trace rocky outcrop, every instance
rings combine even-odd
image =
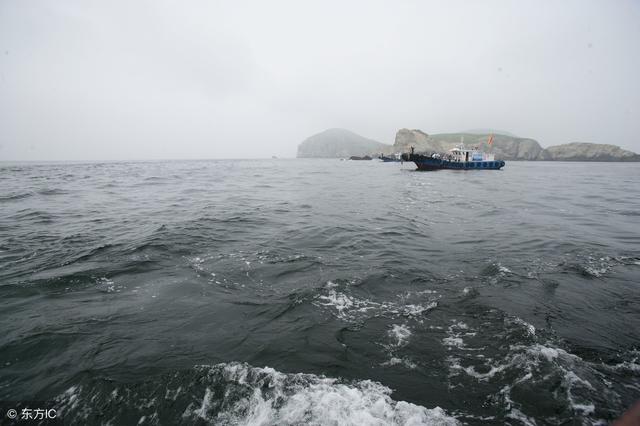
[[[584,143],[574,142],[550,147],[546,150],[550,156],[550,159],[557,161],[602,161],[609,162],[613,161],[617,162],[622,161],[640,161],[640,155],[630,151],[625,150],[615,145],[604,144]]]
[[[419,130],[402,129],[397,132],[394,147],[394,151],[407,152],[412,145],[417,152],[446,152],[462,142],[469,147],[476,147],[487,152],[493,152],[497,158],[505,160],[545,160],[550,159],[549,154],[542,148],[538,142],[532,139],[516,137],[498,134],[494,134],[492,146],[487,145],[490,134],[460,133],[439,134],[429,135]]]
[[[352,156],[377,155],[377,154],[390,152],[391,146],[359,135],[345,129],[334,128],[326,130],[310,137],[305,140],[298,146],[297,158],[348,158]]]

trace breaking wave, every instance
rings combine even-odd
[[[458,425],[459,421],[439,407],[428,408],[403,401],[396,401],[391,398],[392,390],[379,383],[368,380],[350,382],[309,374],[285,374],[268,367],[256,368],[239,362],[209,366],[198,366],[192,370],[165,376],[161,379],[140,384],[113,386],[107,382],[73,386],[56,399],[60,417],[71,424],[93,423],[114,424],[191,424],[198,423],[222,425],[407,425]]]

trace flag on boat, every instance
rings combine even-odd
[[[493,142],[493,136],[494,138],[493,134],[491,134],[489,139],[488,141],[488,145],[491,146]]]

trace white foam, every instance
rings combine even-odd
[[[447,346],[459,347],[463,347],[464,345],[463,339],[458,337],[447,337],[443,339],[443,343]]]
[[[325,287],[329,289],[334,288],[338,286],[339,285],[329,280],[326,284]]]
[[[414,304],[406,304],[402,297],[400,303],[393,301],[380,303],[367,299],[361,299],[342,291],[337,290],[338,284],[328,281],[324,288],[327,293],[316,296],[312,303],[317,306],[326,307],[335,309],[337,318],[348,321],[358,320],[365,316],[369,317],[384,315],[390,317],[394,317],[402,316],[416,319],[421,322],[420,317],[438,306],[438,302],[433,300],[426,304],[412,303]]]
[[[412,334],[411,330],[405,325],[394,324],[388,332],[389,336],[396,340],[395,347],[405,346],[408,342],[409,338]]]
[[[605,266],[600,267],[592,266],[585,266],[584,269],[588,274],[593,276],[596,277],[600,277],[604,274],[609,270],[609,267]]]
[[[442,342],[451,355],[446,359],[452,384],[457,385],[455,377],[459,375],[465,375],[478,381],[496,384],[507,379],[510,384],[499,393],[504,401],[505,416],[523,424],[536,424],[534,418],[529,416],[524,407],[510,399],[511,386],[515,388],[522,386],[539,388],[550,383],[559,383],[558,392],[554,392],[554,398],[562,401],[573,413],[574,419],[591,420],[596,410],[594,402],[604,392],[608,392],[611,385],[602,380],[602,375],[590,364],[579,357],[548,342],[544,344],[532,343],[539,340],[534,326],[517,317],[507,317],[504,322],[508,330],[526,330],[526,335],[520,334],[521,344],[512,344],[508,346],[501,346],[499,350],[502,354],[495,354],[495,346],[491,346],[491,352],[484,352],[485,348],[473,346],[473,340],[463,341],[464,337],[474,333],[483,334],[482,328],[476,330],[454,319],[447,329],[447,334]],[[620,369],[633,374],[640,367],[635,363],[635,359],[629,358],[626,362],[604,367],[612,369]],[[468,351],[480,351],[475,355],[471,355]],[[514,336],[508,331],[505,336],[509,338]]]
[[[418,304],[410,304],[404,306],[403,315],[408,316],[417,316],[422,314],[437,307],[439,302],[433,301],[425,306]]]
[[[508,385],[500,390],[500,393],[503,397],[506,404],[506,408],[508,412],[506,415],[507,418],[511,418],[518,421],[527,426],[535,426],[536,424],[535,420],[527,416],[519,409],[514,406],[518,405],[512,400],[510,395],[512,387]]]
[[[515,381],[516,384],[524,382],[529,380],[533,378],[533,374],[530,372],[524,376]]]
[[[536,357],[543,356],[550,362],[559,359],[563,359],[567,361],[572,363],[577,361],[581,361],[581,358],[573,354],[569,353],[564,350],[560,348],[554,347],[550,347],[539,344],[535,344],[530,346],[511,346],[511,350],[520,350],[525,349],[527,353],[528,353]]]
[[[535,326],[525,321],[518,317],[516,317],[511,320],[517,324],[524,326],[526,328],[527,332],[530,336],[535,336],[536,330]]]
[[[452,367],[455,369],[460,369],[468,375],[473,377],[481,381],[485,381],[491,378],[497,374],[503,371],[511,365],[509,364],[500,364],[496,366],[492,366],[488,372],[484,373],[480,373],[475,370],[474,366],[463,367],[458,364],[454,364]]]
[[[506,416],[509,418],[520,421],[523,424],[527,426],[536,426],[536,424],[535,420],[530,418],[523,413],[523,412],[518,409],[512,407],[510,411]]]
[[[559,355],[558,351],[553,348],[544,347],[540,348],[540,353],[547,358],[548,361],[551,361],[558,357]]]
[[[524,346],[520,345],[510,346],[510,352],[505,358],[503,363],[493,364],[488,364],[489,358],[485,366],[489,370],[484,373],[477,372],[474,366],[462,367],[457,358],[450,358],[450,369],[454,371],[461,371],[481,381],[485,381],[491,379],[497,374],[509,369],[514,369],[527,373],[515,382],[521,382],[533,378],[532,369],[540,364],[541,359],[549,362],[553,362],[560,358],[573,362],[578,357],[558,348],[552,348],[537,344],[530,346]],[[569,377],[569,386],[582,380],[572,372],[566,370],[559,366],[555,366],[562,371],[565,376],[572,374],[576,377],[574,378]],[[589,386],[588,382],[585,382],[585,386]]]
[[[451,321],[455,323],[451,325],[450,328],[455,328],[467,330],[469,328],[468,325],[463,322],[458,321],[457,323],[455,319]]]
[[[97,280],[97,285],[100,290],[107,293],[121,292],[124,287],[121,285],[116,285],[113,280],[104,277],[101,278]]]
[[[450,325],[447,329],[447,337],[443,338],[442,343],[450,349],[455,347],[456,348],[461,348],[466,347],[462,338],[463,335],[475,335],[475,333],[468,333],[465,331],[469,329],[468,325],[460,321],[452,320],[453,324]]]
[[[574,404],[576,403],[570,405],[574,411],[579,411],[583,413],[583,415],[588,415],[592,414],[595,410],[595,408],[594,404]]]
[[[426,289],[428,290],[423,290],[416,293],[420,295],[425,294],[437,294],[437,292],[436,290],[432,290]]]
[[[621,262],[625,263],[624,262],[624,258],[612,258],[607,256],[605,257],[596,258],[592,256],[590,256],[582,260],[583,263],[579,265],[585,273],[592,276],[597,278],[602,276],[615,266]]]
[[[613,365],[614,366],[606,366],[614,370],[619,370],[626,371],[637,374],[640,374],[640,364],[636,364],[635,359],[632,361],[625,361],[621,363]]]
[[[205,270],[204,269],[202,265],[204,261],[204,259],[199,257],[196,257],[188,259],[191,265],[195,270],[199,272],[203,272]]]
[[[579,384],[584,386],[592,390],[594,389],[590,382],[581,378],[574,373],[576,372],[570,371],[566,371],[565,374],[565,378],[569,384],[570,385]]]
[[[164,398],[168,400],[169,399],[175,401],[180,393],[182,392],[182,388],[181,386],[174,390],[173,390],[169,388],[168,387],[165,393],[165,397]]]
[[[566,395],[569,405],[573,410],[581,413],[586,416],[594,413],[595,409],[595,405],[591,401],[586,401],[583,403],[576,402],[572,390],[577,386],[584,387],[594,392],[594,387],[587,381],[577,376],[575,372],[562,368],[564,375],[563,384],[566,389]]]
[[[348,312],[352,307],[356,307],[359,309],[367,308],[367,302],[352,298],[345,294],[331,289],[326,296],[322,295],[317,298],[324,302],[320,305],[334,307],[337,312],[337,316],[342,319],[349,319]]]
[[[449,416],[439,407],[430,409],[403,401],[394,401],[390,396],[391,390],[381,384],[367,380],[350,385],[341,383],[334,379],[302,374],[284,374],[269,368],[253,368],[240,364],[224,365],[224,376],[227,381],[248,387],[250,395],[237,401],[215,415],[211,412],[207,414],[205,420],[212,423],[248,425],[295,425],[299,424],[358,425],[419,425],[423,424],[444,425],[457,425],[460,423],[453,417]],[[207,388],[200,406],[185,411],[184,417],[201,417],[203,407],[211,407],[213,397]]]
[[[409,369],[413,369],[417,368],[417,365],[412,361],[408,358],[404,357],[405,358],[392,357],[392,358],[381,364],[385,366],[390,366],[401,365]]]
[[[525,381],[536,382],[540,380],[546,380],[548,376],[541,376],[542,369],[550,369],[560,376],[568,406],[580,416],[589,416],[595,412],[595,405],[584,396],[598,392],[588,380],[578,375],[585,363],[581,358],[560,348],[535,344],[533,345],[510,345],[509,351],[501,362],[496,362],[490,359],[483,362],[481,370],[477,370],[478,365],[462,366],[460,358],[454,357],[447,358],[451,375],[463,373],[480,381],[491,381],[495,376],[506,377],[512,372],[525,374],[513,382],[514,387]],[[510,399],[510,386],[506,386],[500,393],[504,396],[508,411],[507,416],[526,424],[535,424],[534,420],[528,417],[516,407]],[[454,339],[450,339],[451,345],[456,343]]]
[[[391,343],[387,345],[383,344],[382,346],[386,348],[388,351],[389,360],[381,364],[385,366],[392,366],[401,365],[409,369],[414,369],[417,367],[416,363],[407,357],[402,357],[396,354],[397,351],[407,345],[412,334],[412,332],[406,324],[398,325],[400,324],[393,324],[387,333],[391,340]]]
[[[512,273],[512,271],[508,268],[500,264],[497,264],[499,272],[504,274],[508,273]]]
[[[63,418],[64,413],[71,411],[79,411],[77,417],[84,419],[88,418],[88,417],[91,412],[91,410],[82,404],[80,396],[83,390],[82,387],[73,385],[69,388],[62,394],[60,398],[62,402],[58,408],[58,417]]]
[[[389,361],[384,362],[382,365],[397,365],[402,363],[402,359],[396,357],[392,357]]]

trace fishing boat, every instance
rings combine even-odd
[[[477,147],[473,148],[466,148],[462,143],[445,153],[415,153],[413,147],[411,147],[411,152],[402,154],[403,161],[411,161],[415,163],[418,169],[427,171],[445,169],[468,170],[499,170],[505,166],[505,162],[501,160],[496,160],[493,154],[480,151]],[[493,134],[487,143],[491,146],[493,142]]]

